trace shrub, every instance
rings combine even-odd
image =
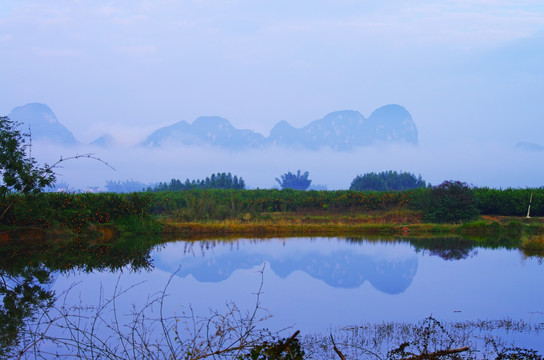
[[[381,172],[377,174],[373,172],[362,175],[359,175],[353,180],[349,189],[359,191],[398,191],[407,190],[425,187],[426,185],[425,181],[421,178],[421,174],[418,178],[413,173],[403,172],[389,171],[387,172]]]
[[[447,223],[459,222],[472,220],[478,217],[479,213],[476,200],[470,186],[463,182],[457,181],[446,181],[441,184],[432,188],[427,194],[429,200],[425,202],[424,215],[425,219],[432,222]]]

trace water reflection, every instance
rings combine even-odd
[[[62,302],[66,309],[87,309],[92,312],[99,302],[115,293],[117,309],[145,309],[150,299],[163,291],[168,281],[168,296],[163,304],[166,316],[174,316],[190,308],[199,314],[206,314],[209,309],[221,309],[226,302],[236,303],[241,309],[252,309],[261,279],[258,272],[265,265],[262,303],[274,317],[266,325],[277,329],[292,325],[305,333],[326,331],[332,327],[343,327],[361,322],[414,322],[433,315],[445,321],[510,318],[542,322],[544,317],[541,262],[530,259],[524,260],[518,251],[506,249],[494,250],[498,245],[455,239],[372,240],[352,238],[241,239],[237,240],[178,241],[157,245],[157,239],[130,238],[105,243],[80,240],[68,242],[18,242],[0,247],[0,300],[0,338],[3,351],[9,351],[9,347],[24,342],[34,315],[39,311],[45,314],[58,295],[63,293]],[[531,346],[535,341],[531,339],[524,346]]]
[[[152,268],[150,252],[154,245],[148,240],[108,243],[79,239],[75,241],[48,241],[28,239],[17,239],[3,243],[0,247],[0,358],[8,358],[16,352],[17,347],[24,347],[36,341],[36,326],[39,321],[47,322],[44,317],[57,300],[57,294],[54,289],[56,280],[65,276],[69,273],[90,273],[94,271],[102,271],[115,272],[127,267],[133,270]]]
[[[419,239],[412,242],[417,250],[432,256],[438,256],[445,260],[451,261],[467,259],[477,255],[474,242],[470,240],[459,238],[442,238],[440,239]]]
[[[330,286],[338,288],[358,288],[367,280],[375,289],[388,294],[400,294],[408,288],[417,271],[418,263],[417,254],[406,244],[397,243],[378,250],[379,244],[350,239],[350,243],[340,240],[320,238],[316,239],[292,239],[287,247],[286,240],[270,239],[263,241],[239,240],[232,242],[204,241],[199,243],[182,241],[169,244],[154,255],[154,264],[158,269],[172,273],[177,271],[177,276],[184,277],[190,275],[200,282],[218,282],[225,281],[237,270],[249,269],[268,263],[275,274],[284,279],[295,272],[300,271]]]
[[[0,358],[7,358],[13,348],[18,342],[21,337],[21,331],[27,321],[32,318],[37,311],[50,307],[54,299],[54,293],[49,289],[51,281],[51,274],[49,270],[42,266],[29,266],[22,269],[14,269],[2,259],[1,263],[0,278],[0,297],[2,304],[0,307]]]

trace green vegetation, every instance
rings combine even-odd
[[[301,174],[301,170],[298,170],[296,175],[290,172],[285,174],[281,175],[281,180],[278,178],[275,179],[278,183],[282,189],[305,190],[310,187],[312,181],[308,179],[310,173],[307,171]]]
[[[352,182],[349,189],[359,191],[400,191],[420,188],[424,188],[426,185],[425,181],[421,178],[420,174],[418,178],[413,173],[404,172],[388,171],[377,173],[372,172],[362,175],[358,175]]]
[[[446,181],[441,184],[430,189],[425,195],[422,206],[425,214],[425,219],[431,222],[444,223],[451,223],[471,221],[477,218],[479,214],[476,199],[472,190],[467,184],[457,181]]]
[[[515,216],[505,216],[499,213],[480,214],[480,221],[472,221],[480,203],[479,194],[489,194],[469,187],[462,183],[447,182],[436,187],[402,191],[380,192],[365,192],[344,190],[332,191],[261,190],[199,189],[184,191],[147,192],[124,194],[106,193],[90,194],[43,193],[30,195],[10,194],[0,201],[0,206],[6,210],[0,224],[14,229],[21,228],[43,229],[50,234],[81,234],[102,236],[100,232],[109,226],[119,233],[177,233],[191,237],[209,235],[229,236],[257,234],[261,236],[274,235],[360,235],[364,234],[413,236],[454,235],[483,237],[497,235],[517,237],[542,235],[544,223],[536,216],[543,213],[544,203],[533,200],[532,213],[535,217],[531,219],[524,218],[529,198],[520,206],[507,210]],[[517,193],[528,194],[526,189],[514,191],[509,189],[496,193],[498,201],[515,204],[512,199],[524,198]],[[544,190],[534,189],[534,199],[540,199]]]
[[[77,233],[81,233],[93,229],[93,225],[100,224],[117,223],[123,228],[122,224],[126,222],[145,224],[153,227],[154,221],[149,212],[152,197],[147,193],[137,193],[125,194],[105,193],[93,194],[89,193],[79,194],[55,193],[40,193],[31,195],[11,194],[2,199],[0,206],[6,209],[0,223],[13,227],[38,227],[46,229],[69,229]]]

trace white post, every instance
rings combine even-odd
[[[527,215],[526,218],[530,218],[530,209],[532,201],[533,193],[532,191],[530,198],[530,201],[528,207]]]

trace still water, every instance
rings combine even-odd
[[[271,317],[264,321],[263,326],[277,330],[289,327],[305,333],[328,333],[331,329],[364,323],[399,322],[417,322],[431,315],[440,321],[491,320],[511,319],[540,324],[544,322],[544,271],[541,258],[526,258],[519,250],[495,249],[469,246],[459,249],[437,246],[418,246],[415,242],[333,238],[293,238],[289,239],[241,239],[237,240],[177,241],[158,246],[151,253],[152,265],[151,269],[132,271],[127,268],[115,273],[105,271],[56,273],[51,288],[57,294],[63,294],[62,302],[78,308],[90,308],[116,294],[116,306],[127,314],[130,309],[141,309],[152,300],[164,293],[163,310],[169,316],[191,313],[206,317],[210,310],[225,311],[231,303],[250,312],[255,307],[258,293],[260,307]],[[538,335],[522,339],[520,345],[543,350]]]

